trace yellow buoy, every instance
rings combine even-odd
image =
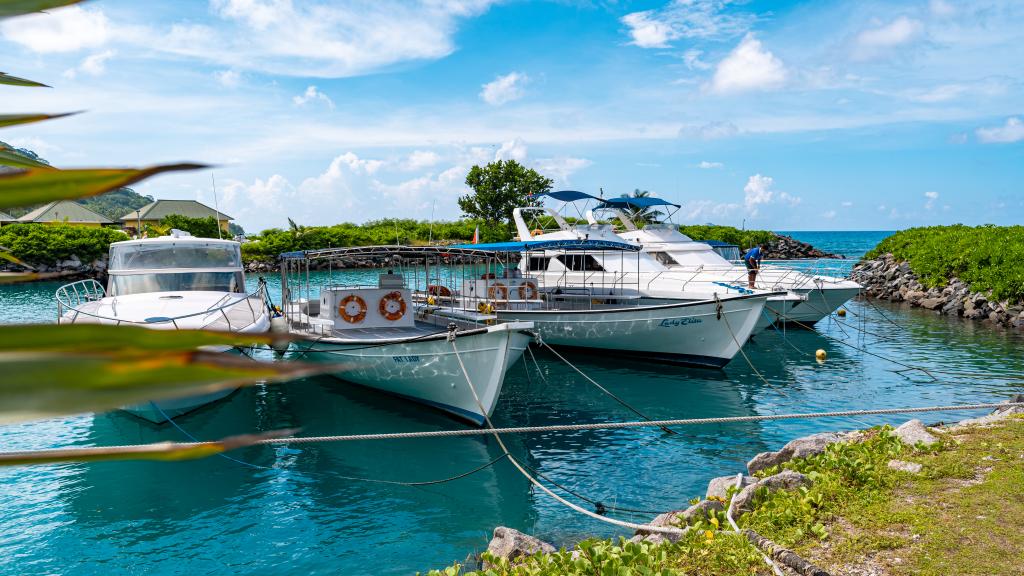
[[[823,349],[818,349],[815,354],[816,359],[820,362],[821,362],[825,361],[827,357],[827,352]]]
[[[837,313],[839,317],[845,317],[847,312],[846,311],[845,309],[839,309]]]

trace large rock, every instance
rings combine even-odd
[[[737,475],[731,475],[714,478],[709,482],[706,493],[706,498],[711,498],[715,497],[725,499],[727,495],[727,490],[736,484]],[[740,486],[740,489],[757,482],[758,478],[751,476],[743,475]]]
[[[793,459],[811,456],[823,452],[828,445],[846,439],[844,434],[832,432],[825,432],[797,439],[789,442],[780,451],[760,453],[748,462],[747,466],[749,473],[754,474],[761,470]]]
[[[517,559],[530,556],[539,552],[552,553],[557,550],[554,546],[511,528],[500,526],[495,528],[492,539],[488,546],[487,551],[495,556],[506,559],[514,563]],[[488,563],[484,562],[484,569],[489,568]]]
[[[698,520],[707,520],[710,516],[711,512],[724,510],[725,506],[722,502],[715,500],[703,500],[686,509],[669,512],[659,515],[650,522],[649,526],[662,527],[683,528]],[[640,529],[634,533],[638,536],[656,535],[665,540],[676,542],[682,534],[670,534]]]
[[[920,443],[927,446],[935,443],[938,439],[927,430],[920,419],[911,419],[894,430],[894,434],[905,444],[912,447]]]
[[[922,307],[929,310],[935,310],[941,308],[945,303],[945,299],[941,297],[926,298],[921,300],[919,304]]]
[[[785,470],[777,474],[763,479],[745,488],[733,498],[729,509],[734,518],[751,510],[751,506],[758,490],[765,488],[770,492],[780,490],[790,490],[805,486],[810,486],[813,482],[803,474],[790,470]]]

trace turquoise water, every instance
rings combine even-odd
[[[587,536],[621,533],[575,514],[536,491],[505,461],[451,483],[415,488],[365,480],[423,481],[453,476],[489,462],[501,453],[487,437],[248,448],[231,454],[254,467],[218,458],[178,463],[135,462],[58,465],[0,470],[0,574],[218,573],[407,574],[452,563],[485,548],[494,525],[508,525],[564,545]],[[569,357],[586,373],[637,408],[655,418],[750,415],[803,411],[998,401],[1023,390],[1018,381],[999,377],[1022,373],[1021,337],[915,310],[853,302],[848,317],[823,321],[815,331],[764,332],[745,348],[751,360],[769,383],[761,382],[741,357],[722,371],[691,370],[583,356]],[[522,435],[508,441],[515,455],[556,482],[606,504],[651,512],[617,517],[642,521],[661,511],[685,506],[689,498],[702,494],[709,478],[739,471],[750,457],[806,433],[904,421],[904,416],[686,427],[677,436],[646,429]],[[326,377],[278,385],[249,388],[178,421],[191,434],[203,440],[258,430],[300,426],[304,435],[451,429],[462,425],[415,405]],[[603,395],[550,355],[538,353],[537,365],[522,362],[512,367],[494,420],[500,426],[634,419],[633,415]],[[5,450],[183,440],[180,432],[116,413],[70,417],[0,428],[0,448]],[[51,320],[53,284],[0,288],[0,305],[6,321]],[[817,234],[816,246],[854,256],[875,244],[872,236],[838,232],[833,247],[826,232]],[[936,381],[919,372],[897,373],[897,366],[849,346],[935,370],[973,373],[972,377],[936,373]],[[925,421],[951,420],[978,413],[923,415]],[[812,357],[818,347],[829,351],[829,361],[819,366]]]

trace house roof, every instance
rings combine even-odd
[[[175,214],[191,218],[200,218],[213,217],[220,220],[235,220],[223,212],[219,212],[219,218],[216,210],[194,200],[157,200],[137,210],[133,211],[120,218],[122,222],[128,223],[139,220],[160,220],[170,215]]]
[[[10,215],[4,212],[0,211],[0,222],[13,222],[17,221],[17,219]]]
[[[115,222],[108,218],[76,202],[68,200],[63,200],[51,202],[40,207],[17,219],[18,222],[26,223],[35,222],[57,222],[110,224]]]

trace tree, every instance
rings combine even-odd
[[[458,199],[459,208],[469,217],[482,220],[487,228],[497,231],[501,229],[503,238],[510,238],[514,233],[514,226],[512,222],[512,211],[515,207],[540,205],[531,197],[551,189],[553,181],[532,169],[527,168],[514,160],[499,160],[482,167],[474,165],[466,176],[466,185],[473,189],[472,193]]]
[[[171,229],[177,229],[188,232],[195,237],[218,238],[218,224],[216,220],[213,216],[202,218],[193,218],[171,213],[160,221],[161,228],[166,229],[168,234]]]
[[[646,224],[655,222],[665,214],[662,211],[653,209],[652,207],[629,207],[626,211],[630,219],[639,224]],[[635,189],[632,194],[623,194],[622,197],[629,198],[645,198],[650,197],[650,191]]]

